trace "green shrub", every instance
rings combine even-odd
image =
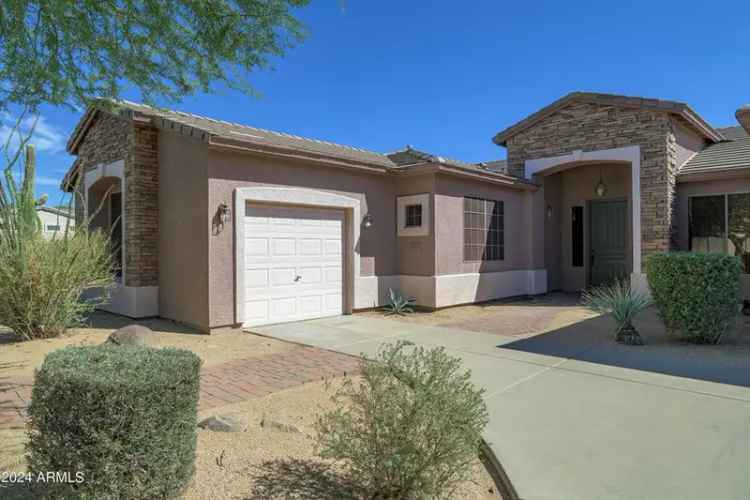
[[[652,255],[646,259],[647,278],[654,301],[669,332],[674,333],[691,342],[704,343],[716,343],[734,324],[738,313],[741,300],[741,263],[738,257],[715,253],[672,252]]]
[[[651,305],[650,299],[645,295],[632,289],[629,282],[618,280],[611,284],[597,287],[584,291],[581,298],[585,306],[597,312],[611,315],[616,324],[615,335],[616,341],[632,345],[643,345],[642,339],[633,325],[633,321],[638,314]]]
[[[176,349],[156,349],[134,346],[102,346],[70,347],[50,353],[36,374],[29,413],[29,441],[27,447],[27,460],[32,474],[50,471],[66,472],[72,476],[82,472],[83,482],[79,484],[47,484],[40,487],[39,496],[69,499],[161,499],[178,497],[188,484],[194,471],[197,407],[199,394],[200,360],[193,352]]]
[[[366,497],[376,499],[448,498],[453,495],[458,487],[470,477],[473,462],[477,457],[482,432],[489,418],[482,398],[483,390],[476,389],[470,380],[470,372],[461,372],[461,361],[446,354],[443,348],[427,349],[409,347],[408,343],[401,342],[383,346],[375,360],[361,362],[362,381],[358,383],[347,380],[334,396],[335,409],[318,420],[318,440],[321,457],[341,460]]]

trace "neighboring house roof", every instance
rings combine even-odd
[[[505,146],[509,138],[529,128],[550,115],[574,102],[581,102],[604,105],[645,109],[679,115],[683,118],[705,137],[715,142],[721,141],[723,138],[717,131],[686,104],[680,102],[639,97],[633,97],[618,95],[587,92],[572,92],[518,122],[495,135],[492,141],[499,145]]]
[[[328,164],[368,168],[383,172],[400,172],[417,167],[422,168],[427,164],[440,165],[444,171],[469,175],[493,182],[498,182],[526,189],[537,187],[533,183],[505,174],[489,170],[478,165],[444,158],[408,148],[399,152],[384,154],[344,145],[219,120],[183,112],[166,110],[127,101],[101,101],[88,109],[74,130],[67,144],[67,151],[77,155],[79,145],[99,113],[108,112],[135,120],[147,121],[156,127],[189,136],[217,147],[289,157],[300,157]],[[75,181],[76,171],[80,165],[77,160],[71,166],[62,183],[62,189],[70,190]]]
[[[73,214],[68,211],[52,207],[41,206],[36,208],[37,211],[41,211],[69,218],[73,218]]]
[[[745,138],[750,137],[748,133],[743,127],[739,126],[729,126],[725,127],[715,128],[726,140],[733,140]]]

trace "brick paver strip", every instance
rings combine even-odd
[[[358,358],[322,349],[294,344],[285,351],[268,355],[234,360],[202,369],[199,411],[262,397],[275,392],[302,384],[339,376],[356,373],[359,368]],[[0,429],[24,427],[26,416],[26,409],[30,400],[33,380],[29,378],[17,378],[13,379],[0,377]]]

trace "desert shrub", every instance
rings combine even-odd
[[[101,233],[81,230],[48,240],[36,235],[26,238],[20,246],[9,244],[7,240],[0,238],[0,317],[3,324],[11,329],[24,340],[53,337],[62,333],[69,327],[78,324],[100,303],[106,299],[106,293],[87,300],[82,299],[83,292],[90,287],[100,287],[105,290],[113,283],[108,237]]]
[[[107,299],[107,288],[114,283],[111,252],[107,235],[99,232],[88,232],[85,222],[77,231],[64,230],[48,241],[43,238],[36,208],[41,201],[34,199],[34,149],[28,146],[23,172],[23,182],[18,186],[12,175],[13,160],[5,168],[5,183],[0,183],[0,322],[11,329],[24,340],[57,336],[69,327],[79,323],[97,305]],[[88,300],[81,300],[85,289],[99,287],[105,292]]]
[[[730,255],[714,253],[673,252],[650,255],[646,261],[647,277],[653,299],[668,330],[691,342],[706,343],[716,343],[734,324],[738,313],[741,300],[741,277],[742,269],[740,259]]]
[[[400,292],[389,289],[389,302],[383,307],[387,315],[403,315],[414,312],[414,304],[417,299],[404,297]]]
[[[346,381],[334,396],[335,409],[319,418],[318,439],[320,457],[341,460],[353,479],[360,485],[366,498],[383,499],[449,498],[459,485],[470,477],[473,462],[477,457],[482,432],[489,418],[482,397],[483,391],[471,384],[469,371],[461,372],[461,360],[450,356],[441,348],[426,350],[421,347],[415,348],[404,342],[383,346],[375,360],[361,362],[361,382]]]
[[[597,312],[611,315],[616,324],[615,337],[616,341],[633,345],[642,345],[642,340],[632,322],[638,314],[651,305],[650,299],[644,294],[632,289],[629,282],[625,280],[618,280],[610,284],[592,288],[584,291],[581,298],[584,305]]]
[[[102,346],[67,347],[49,354],[36,373],[29,412],[27,458],[31,474],[50,471],[66,472],[72,477],[81,472],[83,481],[78,484],[52,483],[40,486],[38,493],[41,497],[102,500],[115,499],[177,498],[188,484],[194,471],[196,443],[196,420],[199,391],[200,359],[192,352],[176,349],[156,349],[138,346]]]

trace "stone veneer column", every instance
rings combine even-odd
[[[670,116],[664,112],[589,103],[574,102],[543,119],[531,127],[511,137],[507,142],[508,171],[513,175],[524,177],[526,160],[560,156],[580,150],[585,152],[612,149],[628,146],[639,145],[641,152],[640,186],[641,190],[641,229],[642,259],[653,253],[669,250],[672,246],[674,228],[673,209],[675,194],[676,150],[674,136],[671,131]]]
[[[133,125],[133,145],[129,152],[125,164],[125,186],[126,190],[125,209],[125,285],[131,287],[158,286],[158,225],[159,215],[158,192],[158,131],[148,124],[140,123],[136,121]]]

